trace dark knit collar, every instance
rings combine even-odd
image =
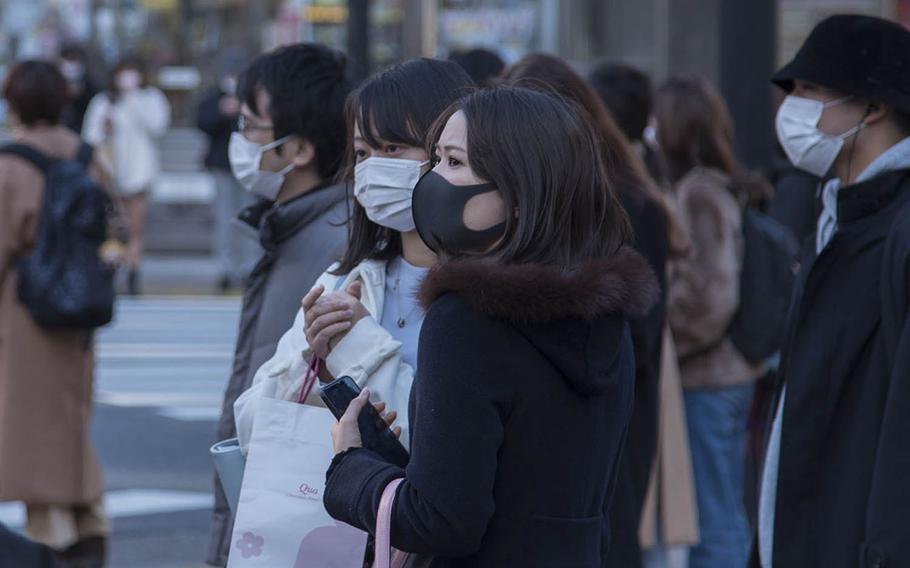
[[[607,314],[620,314],[630,317],[640,317],[646,314],[654,304],[658,295],[658,284],[651,268],[642,256],[627,246],[612,257],[589,262],[568,272],[552,266],[526,264],[503,265],[487,259],[463,259],[447,261],[431,270],[422,284],[419,294],[420,303],[427,309],[439,297],[449,292],[461,295],[470,307],[492,318],[521,324],[542,323],[562,318],[577,318],[588,320]]]
[[[338,203],[346,199],[346,190],[344,184],[331,185],[327,183],[313,189],[284,203],[273,203],[262,200],[242,211],[238,216],[240,221],[258,230],[260,242],[265,249],[273,248],[296,234],[306,226],[323,215]]]
[[[849,186],[843,187],[838,193],[838,218],[840,223],[849,223],[874,214],[891,204],[898,195],[904,191],[910,170],[902,169],[885,172],[871,179]]]

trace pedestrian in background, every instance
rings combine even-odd
[[[910,445],[910,167],[910,32],[897,23],[866,16],[838,15],[818,23],[792,61],[776,73],[772,80],[789,94],[777,113],[777,136],[793,165],[825,180],[821,194],[822,207],[810,248],[802,263],[782,355],[774,415],[766,454],[760,495],[757,554],[753,556],[753,566],[828,568],[907,566],[910,559],[910,491]]]
[[[218,82],[205,93],[197,106],[196,126],[207,135],[209,142],[204,164],[216,182],[214,248],[221,272],[217,285],[218,290],[223,293],[243,282],[259,256],[259,246],[254,237],[240,229],[237,217],[240,211],[253,204],[257,198],[246,191],[237,181],[231,172],[228,154],[229,139],[236,129],[240,114],[241,102],[237,95],[237,77],[245,64],[244,58],[239,51],[229,49],[220,60],[218,71]]]
[[[490,87],[505,69],[505,64],[498,54],[487,48],[475,48],[465,51],[455,51],[450,54],[449,60],[461,66],[479,87]]]
[[[632,144],[634,149],[643,160],[652,179],[662,187],[668,184],[666,166],[658,149],[653,147],[651,142],[645,140],[645,136],[651,117],[654,97],[651,81],[648,76],[636,68],[618,63],[605,63],[595,67],[588,79],[615,119],[618,126]]]
[[[427,313],[420,339],[418,373],[411,395],[411,459],[406,471],[385,461],[380,455],[360,447],[357,414],[369,398],[366,390],[350,406],[333,433],[337,455],[328,472],[324,503],[334,518],[375,533],[378,502],[389,482],[404,477],[395,497],[390,543],[401,550],[433,556],[429,566],[598,566],[612,529],[607,512],[631,409],[634,385],[634,356],[625,317],[648,312],[658,289],[645,259],[624,246],[629,226],[602,162],[597,138],[583,116],[556,96],[507,86],[469,95],[441,115],[431,140],[436,166],[420,180],[414,192],[414,220],[423,240],[444,259],[423,282],[420,294]]]
[[[281,336],[291,327],[303,296],[327,267],[343,253],[346,240],[345,220],[348,207],[344,185],[333,182],[344,157],[346,141],[344,103],[353,86],[345,75],[345,56],[334,50],[317,44],[294,44],[257,57],[239,77],[238,94],[242,103],[240,129],[230,136],[229,157],[233,173],[245,190],[260,198],[260,202],[242,211],[239,218],[258,234],[263,253],[249,277],[244,295],[231,375],[226,388],[217,434],[219,441],[236,436],[233,406],[238,396],[249,388],[255,371],[274,354]],[[214,522],[207,559],[213,565],[226,564],[232,527],[230,511],[219,483],[216,479]]]
[[[31,538],[53,548],[61,558],[75,566],[102,567],[109,527],[102,505],[103,485],[101,472],[89,438],[89,425],[92,408],[94,360],[94,344],[91,331],[48,330],[38,325],[17,296],[17,258],[29,252],[36,240],[45,182],[43,173],[21,158],[0,153],[0,339],[0,501],[24,501],[27,514],[26,532]],[[55,158],[74,158],[81,145],[80,138],[60,122],[67,102],[66,81],[55,64],[27,60],[12,67],[3,85],[3,94],[16,126],[14,140]],[[96,162],[89,172],[101,182],[104,177],[101,168]]]
[[[544,87],[555,91],[581,108],[586,114],[597,135],[608,175],[615,184],[622,205],[631,221],[635,247],[648,261],[658,280],[661,292],[655,305],[645,317],[630,319],[636,366],[634,407],[617,483],[617,491],[611,510],[611,524],[613,528],[610,552],[603,565],[630,568],[641,565],[641,551],[639,545],[639,524],[656,452],[659,408],[658,402],[662,339],[665,322],[666,272],[670,249],[668,225],[673,221],[669,206],[658,188],[648,175],[642,160],[635,152],[592,87],[563,60],[548,54],[533,54],[523,58],[506,72],[503,79],[506,84]],[[675,493],[692,492],[692,487],[675,487]]]
[[[88,106],[99,90],[98,83],[95,78],[94,70],[85,47],[76,43],[67,43],[61,49],[59,59],[59,66],[67,82],[68,103],[63,114],[63,123],[75,132],[81,134],[85,116]]]
[[[657,137],[665,157],[684,226],[691,239],[691,254],[674,262],[668,290],[668,317],[678,353],[696,488],[700,541],[690,552],[690,568],[737,568],[745,565],[750,539],[743,498],[746,442],[746,421],[755,382],[764,372],[764,367],[749,363],[730,341],[728,331],[739,306],[740,274],[744,256],[742,217],[745,205],[768,190],[766,185],[747,178],[733,155],[733,123],[723,100],[709,80],[698,75],[672,77],[657,92],[655,109]]]
[[[116,188],[124,197],[129,233],[125,262],[127,269],[127,289],[132,296],[140,293],[140,271],[143,254],[147,199],[153,183],[161,171],[158,143],[158,138],[164,134],[170,123],[170,106],[164,94],[150,83],[144,62],[138,59],[126,58],[116,65],[111,74],[108,90],[95,96],[88,107],[83,128],[83,138],[98,149],[99,153],[109,162]]]

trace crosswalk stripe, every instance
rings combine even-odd
[[[103,405],[152,408],[160,417],[183,421],[215,421],[220,414],[225,384],[230,375],[240,307],[240,298],[200,297],[143,297],[119,299],[115,323],[99,333],[96,348],[96,401]]]
[[[213,497],[211,493],[149,489],[126,489],[107,492],[104,497],[105,511],[111,519],[207,509],[213,505]],[[25,525],[26,515],[24,503],[18,502],[0,503],[0,523],[14,529],[22,529]]]

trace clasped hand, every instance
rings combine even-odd
[[[305,320],[305,336],[311,350],[321,359],[325,359],[337,343],[362,319],[370,315],[361,302],[362,285],[358,280],[348,286],[345,290],[326,294],[324,286],[320,285],[312,289],[302,300]]]

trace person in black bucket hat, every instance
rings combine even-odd
[[[910,32],[896,23],[868,16],[837,15],[818,23],[792,61],[775,74],[772,81],[788,92],[775,120],[779,139],[793,165],[824,178],[820,188],[821,208],[816,234],[802,263],[781,361],[774,415],[761,478],[758,530],[751,561],[753,568],[910,567],[910,264]]]

